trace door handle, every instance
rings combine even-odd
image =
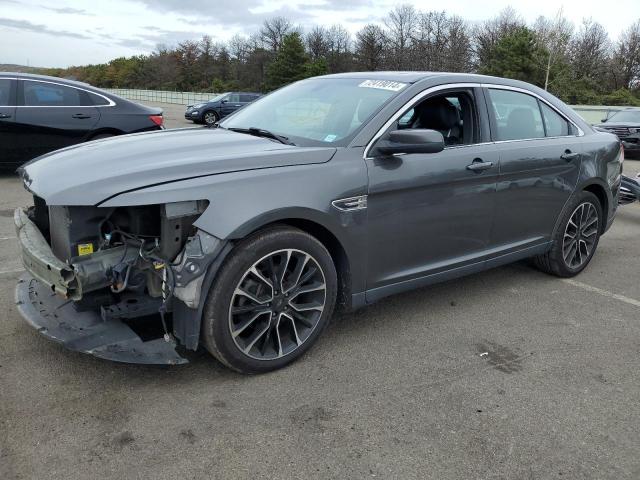
[[[87,119],[91,118],[91,116],[86,114],[78,113],[80,114],[76,114],[72,115],[72,118],[77,119]]]
[[[11,118],[12,114],[0,113],[0,119],[4,119]]]
[[[561,156],[560,158],[568,162],[569,162],[580,156],[580,154],[575,152],[571,152],[571,151],[567,149]]]
[[[473,162],[469,165],[467,165],[466,169],[469,170],[476,172],[481,172],[485,170],[489,169],[493,166],[493,162],[485,162],[478,158],[477,158],[473,160]]]

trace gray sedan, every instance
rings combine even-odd
[[[16,211],[15,220],[27,274],[19,283],[16,293],[21,314],[41,333],[73,349],[111,360],[139,363],[185,363],[188,357],[178,345],[195,351],[200,344],[225,365],[244,373],[260,373],[283,367],[307,352],[328,324],[337,306],[348,309],[360,308],[390,295],[531,257],[537,268],[559,277],[572,277],[588,266],[601,237],[613,223],[618,202],[623,156],[618,137],[594,130],[561,101],[541,89],[522,82],[478,75],[412,72],[363,72],[306,79],[274,92],[232,114],[213,129],[186,129],[125,136],[47,154],[21,169],[25,185],[33,194],[34,206]],[[139,325],[159,327],[155,337]]]

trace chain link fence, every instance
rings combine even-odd
[[[217,95],[216,93],[198,92],[187,92],[131,89],[103,89],[109,92],[131,100],[148,103],[163,103],[183,105],[189,105],[200,102],[205,102]],[[593,124],[599,123],[604,119],[608,118],[614,113],[625,107],[607,106],[576,105],[571,107],[588,123]]]

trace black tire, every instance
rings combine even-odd
[[[205,125],[211,126],[218,122],[220,118],[216,111],[210,110],[208,110],[202,113],[202,123],[207,124]]]
[[[559,223],[553,236],[551,249],[546,253],[533,258],[534,265],[540,270],[553,275],[564,278],[572,277],[580,273],[590,262],[597,248],[602,230],[604,218],[602,206],[598,198],[592,192],[582,191],[573,198],[564,209]],[[592,243],[586,255],[580,257],[580,263],[571,264],[572,256],[570,248],[566,248],[570,243],[565,244],[565,235],[569,233],[567,229],[574,229],[569,224],[570,220],[583,205],[586,210],[591,211],[586,205],[591,205],[597,216],[597,225],[594,232],[590,235],[589,239]],[[579,233],[576,241],[579,246],[582,238],[589,238],[582,233],[590,233],[593,226],[585,225],[591,229],[584,228],[584,232]],[[567,235],[567,242],[572,242],[571,237]],[[564,258],[566,253],[569,259]]]
[[[315,342],[329,322],[335,307],[337,292],[337,273],[332,259],[325,246],[312,236],[298,229],[286,226],[276,226],[257,232],[239,243],[225,261],[208,294],[203,314],[201,338],[204,345],[212,355],[231,369],[247,374],[263,373],[281,368],[303,355]],[[317,313],[313,311],[299,312],[292,302],[310,302],[308,295],[322,295],[323,305]],[[308,277],[310,272],[324,281],[324,287],[310,293],[302,280]],[[255,299],[272,297],[261,305],[245,299],[238,291],[248,291],[247,283],[252,281],[255,286]],[[252,309],[246,318],[258,316],[258,320],[235,322],[243,310]],[[269,265],[277,272],[267,284],[257,279],[270,277],[269,272],[262,268]],[[284,287],[286,277],[290,285],[298,265],[302,265],[290,290]],[[293,317],[307,314],[311,319],[297,324]],[[275,269],[274,258],[286,258]],[[292,349],[285,354],[283,347],[287,342]],[[283,299],[286,290],[293,293],[291,298]],[[260,270],[261,278],[250,272]],[[251,325],[243,328],[235,328],[240,324]],[[284,257],[282,251],[293,252]],[[278,284],[282,291],[277,292]],[[262,338],[260,332],[266,332]]]

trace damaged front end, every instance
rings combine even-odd
[[[192,201],[128,207],[50,206],[34,195],[34,207],[15,210],[14,220],[26,272],[16,288],[16,299],[20,312],[28,322],[46,336],[61,343],[68,348],[115,361],[150,364],[180,364],[188,361],[175,350],[178,345],[195,351],[198,347],[204,283],[210,268],[225,247],[225,242],[195,227],[194,222],[207,207],[208,201]]]

